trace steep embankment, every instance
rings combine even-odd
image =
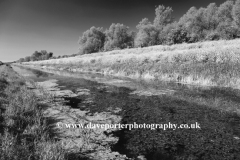
[[[46,61],[28,62],[22,63],[25,65],[29,65],[40,66],[54,69],[84,72],[97,72],[105,74],[110,74],[118,76],[125,76],[133,78],[156,79],[161,80],[174,81],[183,83],[203,85],[220,86],[227,87],[240,88],[240,45],[239,47],[240,39],[235,39],[237,40],[204,42],[189,44],[183,44],[168,46],[154,46],[150,47],[121,50],[116,50],[108,52],[91,54],[68,58],[45,60]]]

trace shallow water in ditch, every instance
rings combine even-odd
[[[66,98],[68,104],[77,109],[80,104],[90,98],[92,102],[86,107],[92,112],[108,111],[109,108],[121,108],[123,112],[117,113],[122,115],[122,124],[177,124],[178,126],[182,124],[199,124],[200,128],[184,129],[168,129],[164,130],[160,128],[154,130],[149,128],[124,129],[115,133],[120,139],[118,143],[112,147],[112,150],[128,155],[130,157],[136,157],[143,154],[148,160],[169,159],[227,159],[240,159],[240,120],[239,116],[240,110],[240,91],[228,88],[203,87],[155,81],[150,82],[133,80],[126,78],[118,78],[110,76],[104,76],[99,74],[75,73],[64,71],[43,71],[15,66],[14,69],[22,75],[37,82],[40,82],[52,79],[56,80],[61,89],[67,89],[75,92],[79,89],[88,89],[91,95],[83,95],[73,98]]]

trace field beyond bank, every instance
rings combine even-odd
[[[121,50],[115,50],[107,52],[102,52],[67,58],[46,60],[42,61],[28,62],[21,63],[25,65],[44,66],[54,69],[67,70],[77,72],[95,72],[112,75],[128,77],[136,79],[147,79],[169,81],[208,86],[218,86],[225,87],[240,88],[240,39],[236,39],[226,41],[226,40],[202,42],[197,43],[170,45],[172,46],[164,45],[154,46],[143,48],[136,48]]]

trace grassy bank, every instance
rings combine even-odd
[[[209,85],[240,88],[240,74],[238,70],[240,69],[240,46],[239,48],[240,39],[234,39],[236,40],[203,42],[190,44],[183,44],[168,46],[158,46],[121,50],[116,50],[108,52],[85,55],[75,57],[33,62],[25,62],[24,65],[45,65],[60,69],[67,69],[73,71],[82,71],[99,72],[105,74],[110,74],[118,76],[125,76],[133,78],[155,79],[180,82],[184,83],[204,85]]]
[[[43,112],[44,106],[39,102],[48,98],[46,93],[44,97],[38,97],[30,90],[25,85],[26,81],[15,72],[10,66],[2,65],[0,68],[0,122],[0,160],[36,160],[55,160],[68,159],[67,156],[68,152],[63,149],[62,144],[55,140],[54,139],[54,133],[50,125],[50,119],[44,117]]]

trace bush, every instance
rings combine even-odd
[[[104,46],[104,50],[107,51],[112,50],[118,48],[122,49],[130,47],[132,47],[133,41],[132,34],[127,30],[130,28],[122,24],[116,23],[118,24],[114,24],[114,22],[110,27],[105,33],[106,33],[106,40]]]
[[[185,43],[189,41],[189,39],[188,32],[184,29],[179,27],[175,29],[172,29],[170,33],[168,34],[167,41],[168,44],[174,44]]]
[[[103,48],[105,39],[105,35],[102,28],[97,28],[93,26],[88,30],[84,32],[82,37],[80,37],[79,42],[80,46],[79,51],[80,49],[80,54],[87,54],[97,52],[101,50]]]
[[[159,33],[155,26],[154,26],[150,24],[151,25],[146,25],[141,27],[138,32],[135,39],[134,43],[135,47],[144,47],[156,45],[158,41],[158,33]]]

